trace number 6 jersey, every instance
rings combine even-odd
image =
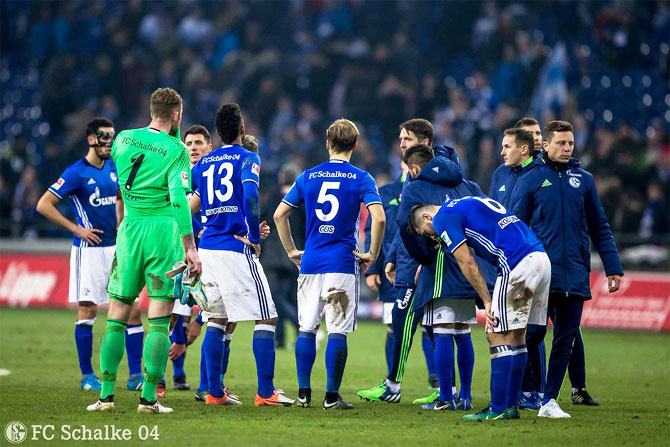
[[[260,159],[257,154],[246,150],[241,146],[235,144],[221,146],[202,158],[192,169],[193,192],[199,195],[201,202],[201,221],[205,228],[198,248],[214,250],[225,250],[244,253],[246,244],[234,238],[235,235],[248,237],[249,229],[247,223],[247,216],[253,211],[245,209],[243,182],[253,182],[258,186],[260,171]]]
[[[487,197],[466,196],[462,198],[450,200],[444,203],[434,217],[432,223],[437,236],[444,242],[452,254],[461,245],[466,242],[475,252],[479,256],[498,268],[498,275],[508,275],[521,261],[527,254],[534,252],[545,252],[544,248],[535,235],[528,227],[502,205],[494,200]]]
[[[288,205],[297,209],[304,202],[306,210],[306,242],[300,270],[300,274],[333,273],[344,273],[351,274],[358,273],[358,263],[352,252],[356,250],[361,201],[367,206],[376,203],[382,203],[374,180],[370,174],[342,160],[332,159],[301,174],[282,201]]]

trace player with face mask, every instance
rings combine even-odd
[[[61,176],[44,194],[38,202],[37,211],[52,222],[73,233],[74,239],[70,259],[69,303],[78,303],[78,313],[75,325],[75,340],[82,377],[81,388],[87,390],[101,390],[101,382],[93,371],[91,361],[93,346],[93,326],[96,319],[98,305],[109,303],[109,297],[105,290],[115,248],[117,227],[123,218],[123,206],[118,195],[117,170],[109,155],[115,134],[113,122],[104,118],[96,118],[88,123],[86,131],[88,146],[87,155],[66,169]],[[130,376],[127,389],[136,390],[142,388],[141,365],[141,356],[143,340],[143,328],[141,323],[139,305],[133,308],[125,333]],[[75,223],[64,217],[56,207],[56,203],[68,196],[77,219]]]

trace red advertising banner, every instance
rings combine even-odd
[[[592,272],[591,283],[593,299],[586,302],[582,319],[582,327],[623,329],[670,332],[670,274],[637,272],[629,272],[622,278],[621,289],[612,295],[607,292],[607,278],[603,272]],[[1,253],[0,258],[0,306],[21,307],[66,307],[74,305],[68,304],[69,256],[61,254]],[[361,318],[379,318],[381,314],[381,302],[360,303],[359,312]],[[144,290],[140,297],[143,309],[147,309],[148,299]],[[483,322],[483,315],[478,311],[478,321]]]
[[[0,305],[15,307],[65,307],[68,303],[69,255],[49,255],[2,253],[0,257]]]
[[[76,303],[68,303],[68,297],[70,263],[68,254],[47,254],[1,253],[0,258],[0,306],[21,307],[76,307]],[[145,311],[148,307],[148,299],[145,288],[140,295],[141,306]]]
[[[585,303],[582,318],[582,327],[613,328],[658,331],[670,331],[670,274],[635,272],[627,273],[622,277],[620,290],[612,294],[608,292],[607,278],[603,272],[592,272],[591,277],[591,286],[593,299]]]

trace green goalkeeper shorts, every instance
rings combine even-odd
[[[176,221],[171,217],[126,217],[121,223],[117,236],[116,250],[112,264],[107,291],[111,298],[121,302],[132,303],[146,283],[149,298],[161,300],[173,300],[173,281],[165,278],[165,273],[172,269],[174,263],[184,259],[183,245]]]

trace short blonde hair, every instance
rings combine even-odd
[[[258,139],[254,136],[249,134],[245,134],[242,139],[242,147],[251,152],[258,153],[259,151],[259,146]]]
[[[152,118],[155,118],[160,120],[169,121],[175,111],[180,111],[182,106],[182,97],[174,89],[168,88],[159,88],[153,92],[150,98],[150,113]]]
[[[326,133],[327,139],[330,143],[332,151],[336,153],[352,151],[360,134],[356,126],[352,121],[345,119],[338,119],[329,126]]]

